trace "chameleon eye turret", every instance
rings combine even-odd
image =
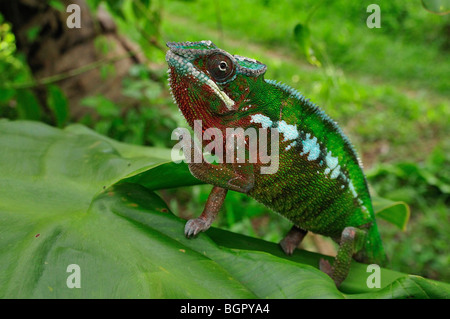
[[[235,66],[233,62],[230,57],[221,53],[217,53],[212,55],[208,58],[207,65],[207,69],[209,73],[213,78],[217,82],[223,82],[229,79],[234,75],[235,71]]]
[[[286,254],[292,254],[308,231],[331,237],[339,243],[340,247],[333,266],[322,259],[319,267],[339,285],[347,276],[352,258],[362,262],[384,265],[386,258],[378,231],[367,182],[355,149],[338,125],[317,106],[299,92],[285,84],[264,78],[267,66],[254,59],[231,54],[217,47],[210,41],[168,43],[169,50],[166,57],[169,67],[169,84],[175,101],[189,124],[192,128],[195,120],[201,120],[203,131],[212,128],[221,131],[224,137],[228,128],[236,129],[277,130],[277,140],[269,143],[279,143],[278,161],[279,169],[270,174],[261,174],[262,161],[238,163],[220,163],[213,165],[204,160],[200,163],[189,163],[189,169],[194,176],[213,187],[203,212],[199,217],[188,221],[185,228],[186,237],[191,237],[208,229],[219,211],[229,190],[245,193],[291,221],[293,225],[292,229],[280,243]],[[251,153],[250,143],[244,143],[246,157]],[[237,154],[237,144],[232,146],[233,154]],[[267,149],[272,149],[267,145],[262,145]]]

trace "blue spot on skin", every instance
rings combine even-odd
[[[295,141],[293,142],[285,148],[286,151],[290,149],[295,146],[296,146],[297,142]]]
[[[315,160],[319,157],[320,153],[320,147],[318,143],[317,144],[317,139],[316,137],[310,138],[310,134],[308,132],[306,135],[306,139],[302,141],[303,147],[303,152],[299,155],[304,155],[308,153],[309,153],[307,160],[311,161]]]
[[[332,172],[330,178],[333,179],[337,178],[339,176],[340,170],[340,165],[338,165]]]
[[[316,147],[315,147],[311,150],[309,155],[307,159],[310,161],[315,160],[319,157],[320,153],[320,149],[318,144],[316,144]]]
[[[273,123],[271,119],[270,121],[270,118],[261,114],[256,114],[251,116],[251,121],[249,122],[256,123],[260,123],[262,126],[262,128],[267,128],[271,127]]]
[[[356,198],[358,196],[356,192],[355,188],[352,182],[350,180],[349,184],[349,188],[353,196],[354,197]]]
[[[327,165],[330,169],[334,169],[338,164],[338,158],[331,155],[331,151],[327,153],[326,160]]]
[[[283,133],[284,137],[284,141],[292,140],[297,138],[299,134],[296,125],[290,125],[288,124],[283,120],[278,123],[278,129],[280,133]]]

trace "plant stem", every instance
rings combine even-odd
[[[306,19],[305,20],[304,24],[307,26],[312,17],[318,9],[325,1],[326,0],[322,0],[318,2],[309,12]]]
[[[75,69],[62,73],[24,83],[5,83],[1,88],[12,89],[26,89],[33,88],[38,86],[51,84],[57,82],[64,80],[68,78],[73,77],[97,68],[107,63],[113,63],[121,60],[136,55],[132,52],[125,53],[126,54],[106,59],[102,59]]]

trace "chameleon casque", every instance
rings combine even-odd
[[[220,210],[228,190],[245,193],[291,221],[294,225],[280,244],[285,253],[291,255],[308,231],[331,237],[340,245],[333,265],[322,259],[319,266],[326,273],[339,285],[347,276],[352,258],[363,263],[385,264],[386,258],[378,231],[367,183],[359,160],[353,147],[338,125],[319,108],[294,89],[276,81],[263,79],[267,66],[253,59],[230,54],[218,48],[210,41],[167,43],[169,50],[165,56],[169,67],[169,85],[175,101],[189,125],[193,127],[195,120],[202,120],[202,131],[213,127],[225,133],[226,128],[250,128],[279,130],[279,167],[275,174],[260,174],[261,162],[240,164],[234,163],[189,163],[189,169],[196,178],[213,186],[203,212],[199,217],[188,221],[185,227],[186,236],[191,237],[209,228]]]

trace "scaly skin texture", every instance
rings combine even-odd
[[[261,174],[261,167],[268,166],[260,160],[252,164],[248,159],[250,152],[249,144],[245,143],[247,159],[245,163],[226,163],[215,165],[205,163],[189,163],[191,173],[200,180],[215,185],[202,216],[187,223],[185,234],[189,237],[207,229],[218,212],[228,189],[245,193],[290,220],[295,226],[281,243],[282,249],[290,255],[308,231],[331,237],[341,244],[333,267],[324,261],[320,264],[321,269],[332,277],[338,285],[346,278],[352,257],[362,262],[384,264],[385,256],[377,227],[366,180],[354,148],[335,122],[328,117],[322,110],[287,85],[264,79],[265,65],[255,60],[232,55],[218,48],[211,41],[168,43],[169,50],[166,57],[169,67],[170,86],[174,99],[189,124],[193,128],[195,120],[202,120],[202,132],[212,127],[220,130],[224,137],[223,144],[228,145],[225,139],[227,128],[248,128],[276,130],[279,135],[279,167],[275,174]],[[269,134],[267,149],[272,149]],[[203,141],[204,147],[211,141]]]

